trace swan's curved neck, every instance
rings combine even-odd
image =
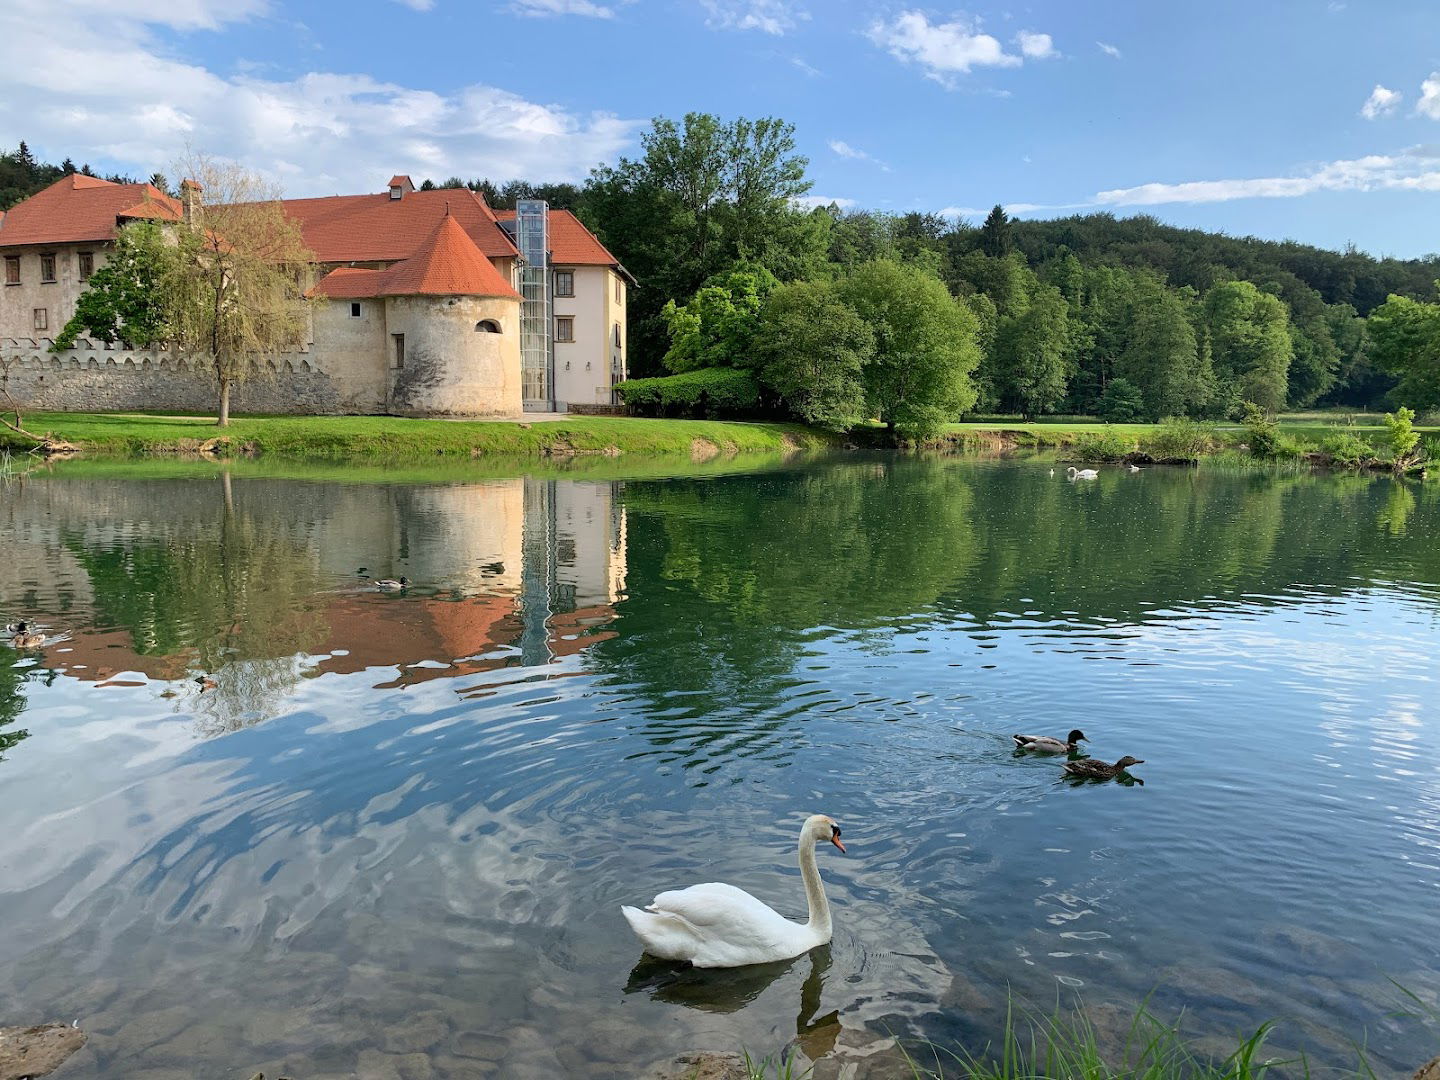
[[[799,863],[806,892],[809,917],[806,925],[822,940],[829,940],[832,930],[830,909],[818,868],[816,854],[816,841],[803,831],[799,845]]]

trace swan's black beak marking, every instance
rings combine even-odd
[[[832,826],[832,832],[831,841],[843,854],[847,851],[840,839],[841,835],[841,830],[839,826]]]

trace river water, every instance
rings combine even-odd
[[[1000,1029],[1009,997],[1038,1010],[1079,1001],[1112,1042],[1143,998],[1211,1050],[1273,1018],[1277,1051],[1303,1050],[1315,1066],[1346,1066],[1362,1041],[1379,1073],[1411,1068],[1436,1052],[1440,1035],[1394,984],[1434,1003],[1440,979],[1440,489],[1367,476],[1261,475],[1156,468],[1072,485],[1043,464],[858,456],[676,476],[537,471],[67,464],[0,489],[2,611],[70,635],[35,652],[0,651],[0,1005],[6,1022],[77,1019],[93,1038],[67,1077],[392,1076],[627,1077],[681,1049],[817,1050],[847,1027],[979,1048]],[[794,837],[812,811],[838,819],[850,852],[819,855],[837,924],[832,946],[788,964],[726,973],[681,972],[645,963],[617,908],[696,881],[727,880],[803,918]],[[1103,760],[1134,754],[1144,784],[1067,784],[1056,761],[1014,756],[1010,733],[1063,734],[1078,726]],[[369,589],[360,571],[412,581],[401,595]]]

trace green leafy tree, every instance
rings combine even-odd
[[[929,438],[975,404],[976,392],[971,376],[979,360],[976,319],[967,307],[952,297],[942,281],[918,267],[878,260],[865,265],[840,284],[839,293],[876,335],[875,354],[864,370],[867,410],[904,438]]]
[[[1100,398],[1097,409],[1098,415],[1108,423],[1129,423],[1145,420],[1148,411],[1145,399],[1140,389],[1124,377],[1118,377],[1111,381]]]
[[[1015,406],[1026,417],[1052,411],[1065,396],[1069,367],[1067,356],[1069,307],[1059,290],[1052,286],[1040,284],[1028,270],[1029,295],[1022,310],[1000,319],[994,345],[994,377],[1000,389],[1001,403]]]
[[[670,338],[670,346],[664,358],[665,366],[674,374],[714,367],[754,367],[752,349],[761,310],[769,293],[778,283],[772,274],[762,269],[733,270],[713,278],[682,307],[668,301],[662,312]]]
[[[875,334],[856,312],[841,300],[834,285],[824,282],[797,282],[777,287],[770,295],[763,311],[755,346],[761,377],[800,419],[832,431],[846,431],[865,418],[864,366],[874,354]]]
[[[1198,415],[1213,395],[1213,374],[1207,354],[1201,353],[1189,315],[1193,296],[1167,287],[1154,273],[1137,272],[1128,276],[1130,287],[1126,341],[1114,369],[1143,395],[1144,414],[1153,420],[1166,416]]]
[[[594,170],[576,209],[582,218],[645,285],[631,296],[630,315],[631,366],[638,375],[655,370],[669,346],[668,324],[661,311],[668,299],[692,296],[710,277],[736,266],[763,267],[781,280],[794,280],[822,272],[834,217],[825,209],[804,210],[796,202],[810,190],[805,158],[797,153],[793,126],[775,119],[725,121],[712,114],[690,113],[681,121],[658,117],[641,139],[643,155]]]
[[[135,222],[119,230],[114,248],[104,263],[92,274],[86,290],[77,301],[75,313],[54,340],[50,351],[59,352],[73,348],[78,336],[94,337],[108,344],[119,341],[128,348],[146,347],[167,338],[168,314],[163,291],[163,282],[167,271],[169,252],[162,226],[153,222]]]
[[[1394,395],[1423,410],[1440,407],[1440,303],[1428,303],[1393,294],[1388,300],[1371,314],[1367,323],[1371,357],[1377,366],[1400,376]]]
[[[1229,384],[1244,399],[1272,411],[1282,409],[1288,400],[1287,376],[1293,350],[1285,305],[1274,296],[1264,293],[1249,281],[1230,281],[1215,285],[1204,298],[1204,318],[1209,340],[1213,365],[1218,377]]]

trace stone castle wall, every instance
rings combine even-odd
[[[48,338],[20,339],[0,338],[0,385],[23,407],[33,410],[76,411],[214,411],[218,396],[212,368],[165,350],[132,350],[81,339],[74,350],[50,354]],[[338,414],[349,411],[330,376],[316,366],[309,350],[300,350],[260,366],[232,390],[232,411],[292,414]]]

